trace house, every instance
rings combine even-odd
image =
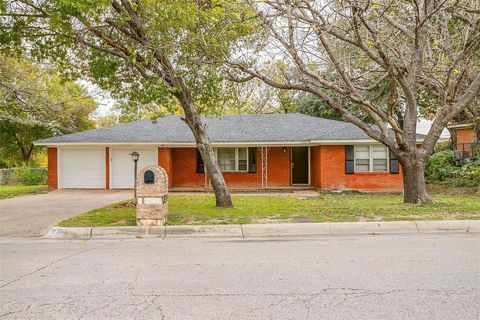
[[[455,161],[456,165],[460,165],[470,161],[478,157],[480,153],[477,146],[478,142],[478,138],[475,133],[474,128],[470,125],[464,120],[454,122],[456,123],[447,127],[451,134],[452,148],[455,153]]]
[[[386,147],[367,136],[362,130],[350,123],[313,117],[301,114],[261,114],[249,115],[208,116],[203,119],[228,186],[234,189],[275,189],[305,187],[383,191],[401,191],[403,187],[401,171],[398,161]],[[121,124],[111,127],[86,131],[40,140],[34,144],[48,147],[48,189],[77,188],[133,188],[133,163],[129,154],[134,151],[140,152],[139,168],[156,163],[166,169],[169,177],[169,188],[175,190],[210,189],[211,185],[207,176],[192,133],[180,116],[170,115],[158,119],[154,122],[147,120]]]

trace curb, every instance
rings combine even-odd
[[[450,220],[446,221],[406,221],[384,222],[353,222],[319,223],[273,224],[216,225],[172,226],[154,226],[150,227],[142,226],[120,227],[59,227],[54,225],[44,237],[52,239],[79,240],[98,239],[106,239],[156,237],[168,238],[183,237],[219,237],[242,238],[267,237],[309,236],[346,235],[371,235],[394,234],[434,234],[457,233],[480,233],[480,220]]]

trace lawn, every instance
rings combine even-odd
[[[32,194],[42,193],[46,193],[47,191],[47,186],[45,185],[40,185],[26,186],[21,185],[17,186],[0,186],[0,199],[7,198],[11,198],[23,195]]]
[[[430,187],[430,192],[436,200],[434,204],[419,205],[403,204],[401,195],[383,194],[369,194],[353,192],[333,193],[325,192],[316,197],[310,197],[300,198],[289,195],[274,196],[270,195],[239,195],[232,197],[236,208],[226,209],[216,209],[213,195],[189,195],[170,193],[169,198],[169,208],[168,225],[201,224],[235,224],[258,223],[313,222],[374,221],[413,220],[470,219],[480,219],[480,195],[474,195],[472,189]],[[128,226],[135,225],[135,208],[132,200],[111,205],[85,213],[61,222],[59,226]]]

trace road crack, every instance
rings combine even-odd
[[[38,268],[31,272],[22,275],[13,280],[6,283],[1,286],[0,285],[0,289],[2,289],[11,284],[19,281],[23,279],[24,278],[37,273],[51,266],[75,256],[94,250],[98,248],[106,245],[107,244],[103,244],[93,248],[91,248],[74,253],[51,262],[39,268]]]

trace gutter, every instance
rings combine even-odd
[[[230,146],[239,147],[257,146],[261,147],[280,146],[306,146],[329,145],[365,144],[381,144],[374,139],[359,139],[355,140],[316,140],[294,141],[269,141],[247,142],[213,142],[212,147],[226,147]],[[34,146],[48,146],[52,147],[71,146],[124,146],[137,145],[146,146],[169,147],[196,147],[196,143],[192,142],[167,142],[169,143],[161,142],[110,142],[106,141],[104,142],[34,142]],[[417,143],[423,142],[423,139],[417,139]]]

